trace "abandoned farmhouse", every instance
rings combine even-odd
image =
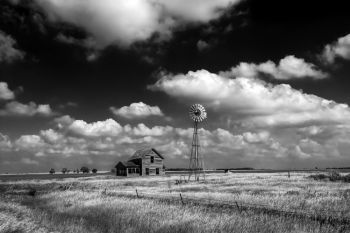
[[[117,176],[145,176],[164,175],[164,167],[163,162],[164,158],[158,151],[153,148],[149,149],[142,149],[137,151],[126,161],[122,162],[118,162],[115,167]]]

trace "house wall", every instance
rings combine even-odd
[[[146,171],[148,167],[149,171],[149,176],[153,176],[157,175],[156,172],[157,167],[159,170],[159,175],[164,175],[165,173],[163,169],[163,159],[162,159],[156,155],[154,155],[154,161],[155,162],[151,163],[151,157],[150,155],[146,155],[142,161],[142,167],[141,165],[142,171],[142,176],[147,176]]]
[[[125,167],[119,166],[117,166],[116,169],[116,176],[127,176],[127,172]]]

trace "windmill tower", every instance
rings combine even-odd
[[[189,181],[193,175],[195,181],[199,181],[201,175],[205,180],[204,165],[204,163],[203,158],[200,152],[200,146],[198,134],[198,124],[207,118],[207,114],[205,109],[202,105],[198,104],[195,104],[190,107],[189,113],[190,117],[194,122],[194,128],[192,144],[191,150],[191,154],[189,166],[189,175],[188,179]]]

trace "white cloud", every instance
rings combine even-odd
[[[0,151],[10,151],[12,148],[12,143],[9,137],[8,136],[1,133],[0,134]]]
[[[247,132],[243,133],[243,135],[244,139],[250,143],[254,143],[265,142],[270,138],[270,136],[269,132],[265,131],[262,131],[257,133]]]
[[[131,106],[124,106],[120,108],[110,107],[110,109],[115,115],[130,119],[139,118],[143,118],[151,116],[164,116],[163,112],[162,112],[158,106],[150,106],[142,102],[138,102],[140,103],[133,103],[129,105]]]
[[[16,42],[11,36],[7,35],[3,32],[0,29],[0,63],[3,62],[11,63],[12,62],[16,60],[20,60],[24,58],[25,53],[15,48],[16,44]]]
[[[41,137],[46,141],[50,143],[56,143],[62,139],[63,137],[63,135],[51,129],[47,129],[49,130],[41,130],[40,133]]]
[[[344,104],[340,104],[314,95],[306,94],[301,91],[293,89],[290,85],[285,84],[275,85],[269,84],[261,80],[241,77],[233,79],[226,78],[204,70],[200,70],[186,74],[170,75],[166,75],[155,83],[150,89],[163,91],[169,95],[182,100],[187,100],[196,101],[201,103],[215,111],[227,115],[235,120],[239,119],[247,124],[253,124],[261,126],[275,126],[282,125],[287,126],[309,124],[333,124],[348,123],[350,118],[350,110],[348,105]]]
[[[306,159],[311,157],[311,155],[304,152],[299,145],[296,145],[290,152],[291,155],[294,156],[298,157],[302,159]]]
[[[75,134],[90,137],[97,137],[106,136],[104,137],[112,136],[116,136],[121,133],[123,129],[120,124],[112,119],[108,119],[104,121],[99,121],[91,123],[88,123],[82,120],[77,120],[73,121],[70,125],[68,129]]]
[[[133,135],[140,136],[160,136],[165,135],[172,131],[173,129],[173,127],[167,126],[155,126],[151,128],[149,128],[144,124],[139,124],[135,127],[134,127],[130,130],[126,130],[126,132],[132,132]],[[127,128],[126,126],[125,128]]]
[[[192,128],[176,128],[172,126],[156,126],[150,127],[144,124],[139,124],[135,126],[127,125],[122,126],[113,120],[107,120],[88,123],[81,120],[75,120],[68,124],[61,124],[62,128],[42,130],[36,135],[23,135],[12,143],[8,138],[4,141],[11,146],[6,151],[14,150],[18,154],[22,153],[24,157],[33,156],[39,161],[39,167],[42,160],[49,159],[50,163],[45,163],[44,166],[62,161],[69,156],[69,166],[80,166],[88,161],[95,165],[102,164],[107,167],[112,167],[118,161],[120,156],[131,156],[137,149],[151,147],[158,149],[166,157],[166,166],[171,167],[175,166],[186,167],[189,159],[193,130]],[[282,137],[268,130],[256,130],[244,131],[234,134],[229,130],[220,128],[209,130],[201,128],[199,132],[202,153],[205,159],[206,167],[210,167],[245,166],[272,168],[282,167],[290,167],[290,161],[297,167],[313,167],[321,161],[328,166],[336,158],[340,161],[345,161],[347,157],[347,150],[350,146],[350,126],[345,133],[344,127],[336,128],[331,129],[340,131],[344,133],[333,134],[323,139],[317,136],[315,131],[311,138],[307,137],[307,128],[301,129],[297,132],[295,127],[292,136],[286,139],[284,132]],[[278,133],[282,130],[290,131],[290,129],[279,129]],[[75,161],[79,158],[79,164],[70,161]]]
[[[75,118],[74,120],[71,116],[67,115],[63,115],[65,116],[61,116],[54,119],[54,122],[58,124],[57,126],[61,129],[62,128],[65,126],[67,126],[74,122]]]
[[[72,24],[84,29],[94,38],[97,47],[101,48],[111,44],[117,44],[123,47],[128,46],[134,42],[147,40],[157,32],[161,38],[169,38],[173,29],[177,27],[195,23],[205,23],[219,17],[231,6],[237,4],[241,0],[179,0],[175,1],[161,0],[98,0],[72,0],[68,1],[46,0],[33,0],[48,16],[51,21],[56,22],[64,22]]]
[[[15,141],[15,145],[16,145],[18,149],[25,150],[34,151],[41,150],[44,146],[45,148],[46,144],[39,135],[23,135]]]
[[[143,124],[139,124],[134,127],[129,125],[121,126],[113,120],[107,119],[108,120],[89,123],[81,120],[76,120],[69,125],[57,130],[49,129],[40,131],[40,135],[24,135],[15,141],[15,150],[28,152],[36,156],[48,156],[55,155],[59,156],[96,155],[121,155],[130,154],[140,148],[151,147],[159,149],[166,155],[167,159],[188,158],[190,151],[193,129],[175,128],[171,126],[159,126],[149,127]],[[277,150],[270,145],[276,142],[263,132],[247,132],[242,135],[235,135],[224,129],[219,128],[212,131],[203,129],[199,129],[200,140],[203,153],[207,156],[225,156],[234,154],[241,150],[246,150],[253,154],[253,150],[258,151],[257,147],[264,147],[266,151]],[[210,160],[214,159],[213,157],[207,158]]]
[[[36,103],[32,102],[28,104],[24,104],[16,101],[12,101],[7,103],[6,104],[4,108],[5,109],[0,109],[0,116],[32,116],[36,115],[43,116],[50,116],[54,115],[54,113],[51,109],[51,107],[47,104],[41,104],[37,105]]]
[[[323,53],[321,56],[325,62],[329,63],[333,63],[337,57],[342,58],[348,60],[350,59],[350,34],[340,38],[336,41],[331,44],[326,45],[324,49]]]
[[[15,96],[13,91],[12,91],[8,88],[8,84],[5,82],[0,82],[0,100],[9,100],[14,99]]]
[[[301,58],[297,58],[292,55],[290,55],[280,60],[278,65],[271,61],[266,62],[258,64],[241,62],[240,64],[228,71],[219,73],[222,75],[229,77],[245,77],[250,78],[257,77],[262,74],[268,75],[273,78],[279,80],[299,79],[307,77],[315,79],[322,79],[327,77],[327,75],[321,71],[317,70],[314,64],[305,62],[305,60]]]

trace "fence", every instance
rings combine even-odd
[[[312,213],[305,211],[293,211],[274,208],[266,204],[261,204],[238,201],[227,201],[210,198],[187,196],[180,192],[178,193],[145,192],[141,190],[136,189],[134,190],[110,191],[104,190],[103,195],[143,199],[148,199],[160,201],[164,201],[170,203],[178,203],[182,205],[198,205],[206,207],[215,208],[222,210],[229,210],[249,213],[249,212],[269,214],[270,215],[275,215],[300,219],[307,219],[319,222],[321,224],[329,224],[335,226],[344,226],[348,231],[350,228],[350,217],[340,217],[345,213],[341,211],[320,211]]]

